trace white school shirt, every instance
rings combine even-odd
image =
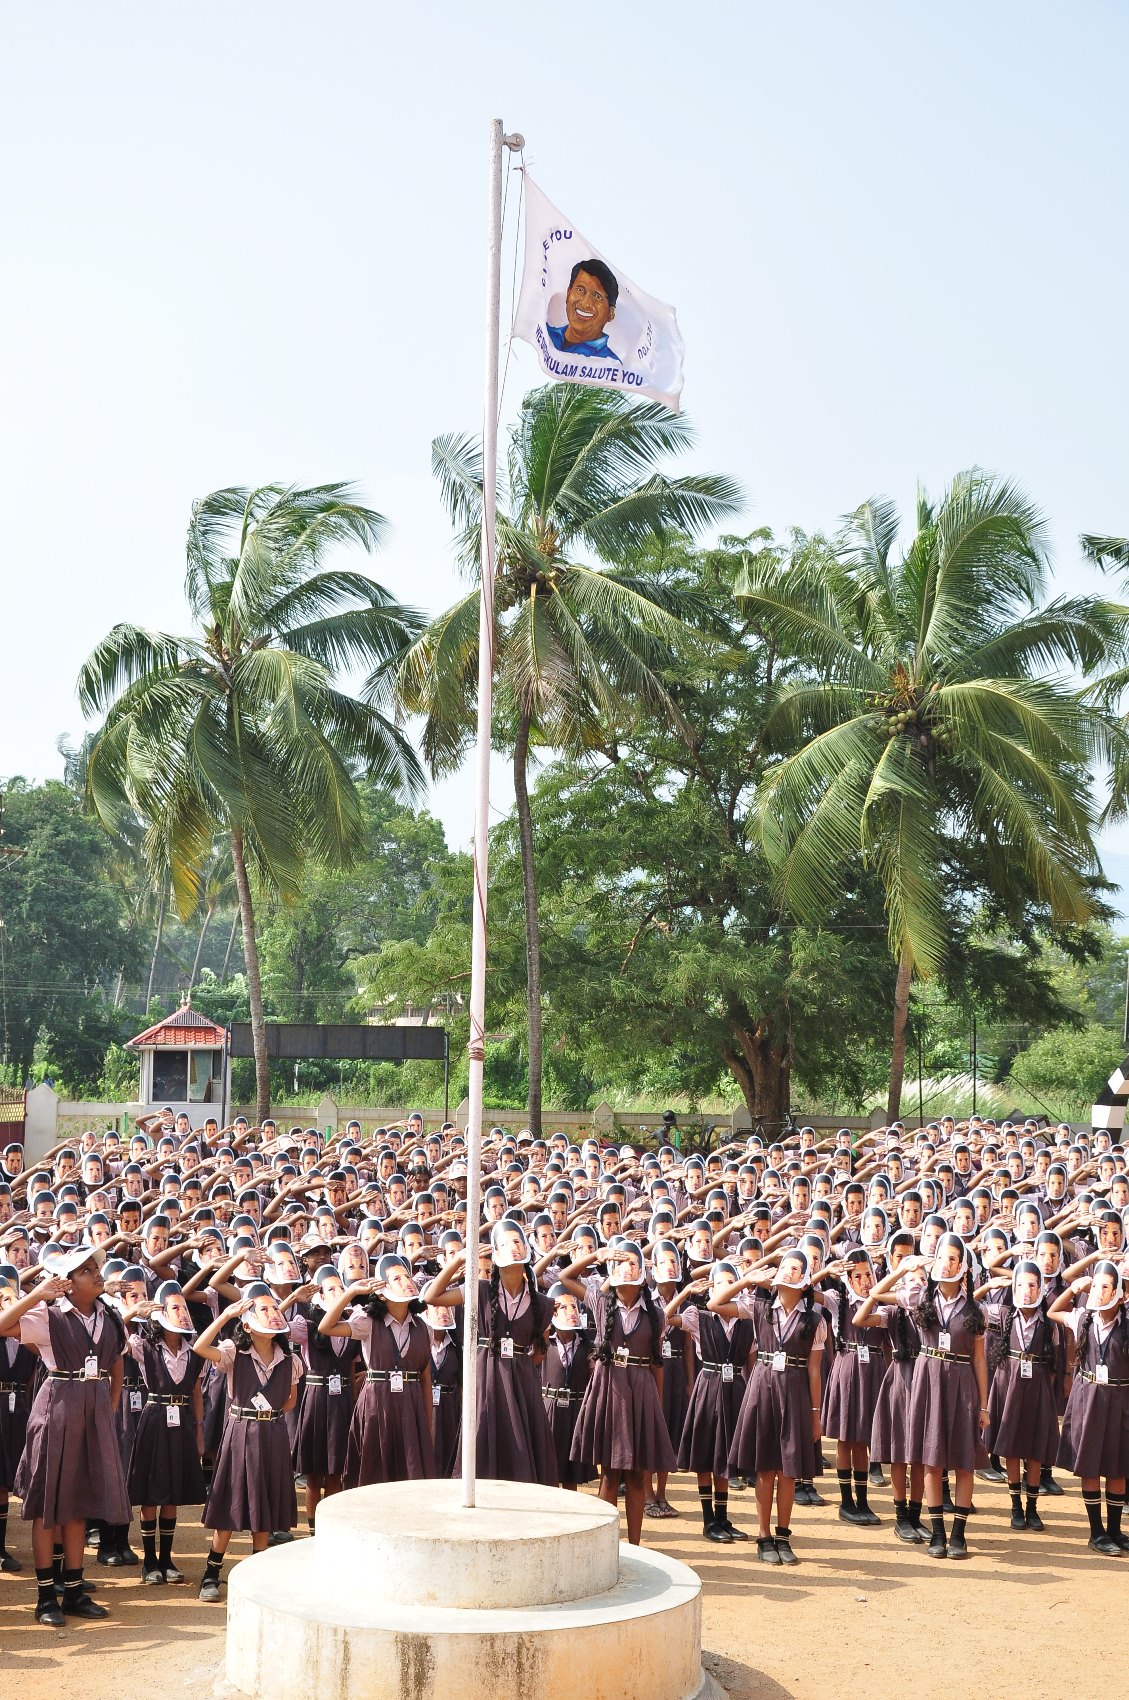
[[[25,1314],[20,1320],[20,1342],[37,1348],[47,1371],[54,1371],[57,1367],[51,1342],[47,1303],[42,1303]],[[78,1313],[91,1342],[92,1350],[100,1342],[104,1324],[103,1308],[96,1303],[93,1319],[89,1321]],[[52,1301],[62,1313],[75,1309],[65,1297]]]
[[[238,1350],[233,1339],[220,1340],[214,1349],[220,1354],[220,1369],[227,1381],[229,1400],[232,1396],[234,1373]],[[244,1355],[249,1357],[261,1385],[265,1385],[281,1358],[287,1356],[276,1342],[269,1362],[265,1364],[256,1350],[250,1349]],[[289,1353],[292,1373],[291,1386],[296,1385],[302,1373],[302,1365],[298,1353]]]
[[[167,1369],[172,1380],[178,1384],[184,1380],[191,1356],[191,1346],[186,1342],[173,1353],[162,1341],[159,1348]],[[126,1340],[125,1349],[133,1359],[139,1363],[143,1361],[143,1341],[141,1335],[129,1334]]]

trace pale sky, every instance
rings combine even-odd
[[[445,524],[428,471],[432,435],[481,425],[486,129],[494,114],[525,134],[530,172],[573,222],[646,290],[676,305],[687,350],[684,404],[700,435],[689,464],[738,476],[750,495],[744,525],[824,527],[872,493],[890,494],[909,512],[917,479],[933,490],[974,462],[1019,480],[1050,516],[1059,592],[1096,582],[1078,558],[1079,531],[1128,532],[1125,172],[1129,14],[1122,3],[872,0],[568,8],[443,1],[398,8],[355,0],[193,0],[191,7],[0,0],[0,161],[3,173],[0,584],[0,775],[57,775],[56,738],[83,731],[73,683],[83,657],[118,619],[183,630],[183,539],[192,498],[220,485],[355,478],[395,531],[373,570],[405,600],[436,611],[457,593]],[[472,832],[466,776],[433,795],[453,844]],[[518,344],[508,371],[506,414],[538,377],[531,351]],[[1109,872],[1129,878],[1129,831],[1106,836]]]

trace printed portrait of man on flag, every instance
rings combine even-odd
[[[586,258],[573,265],[565,298],[565,323],[560,325],[546,324],[546,330],[555,348],[563,352],[570,352],[586,357],[618,361],[619,357],[610,347],[605,328],[614,318],[619,292],[618,280],[608,265],[596,258]]]
[[[618,264],[613,267],[595,244],[542,193],[525,172],[524,177],[525,267],[511,334],[533,346],[543,373],[554,381],[593,385],[651,399],[678,412],[682,387],[683,346],[674,308],[643,291]]]

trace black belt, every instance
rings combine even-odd
[[[862,1348],[869,1352],[873,1350],[876,1355],[880,1355],[880,1349],[877,1344],[872,1348],[868,1342],[864,1342],[846,1341],[842,1349],[848,1352],[853,1352],[857,1354]]]
[[[0,1392],[19,1392],[25,1388],[26,1383],[16,1382],[0,1381]]]
[[[1081,1379],[1085,1382],[1114,1387],[1129,1387],[1129,1380],[1123,1379],[1110,1379],[1106,1381],[1099,1382],[1095,1372],[1083,1370],[1078,1372]]]
[[[154,1405],[170,1407],[186,1407],[190,1401],[188,1395],[164,1395],[149,1393],[146,1400],[147,1405]]]
[[[273,1410],[261,1411],[253,1407],[243,1407],[231,1405],[229,1409],[229,1415],[239,1420],[262,1422],[271,1422],[279,1420],[282,1414]]]
[[[417,1383],[421,1380],[422,1371],[367,1370],[365,1379],[369,1383],[389,1383],[394,1375],[400,1375],[404,1384]]]
[[[629,1367],[642,1367],[649,1368],[654,1366],[651,1358],[628,1354],[620,1356],[613,1353],[610,1367],[624,1368]]]
[[[920,1355],[927,1358],[948,1362],[967,1364],[971,1362],[971,1356],[954,1353],[927,1346],[922,1346]]]
[[[533,1350],[533,1346],[522,1346],[515,1343],[512,1348],[513,1356],[527,1356],[532,1355]],[[479,1337],[477,1343],[479,1349],[488,1349],[492,1346],[492,1342],[488,1339]]]
[[[1008,1358],[1015,1361],[1034,1363],[1040,1363],[1044,1361],[1041,1356],[1023,1351],[1018,1351],[1009,1349],[1008,1354]]]
[[[711,1362],[702,1362],[699,1367],[701,1372],[712,1374],[721,1374],[726,1369],[731,1369],[736,1376],[737,1370],[737,1366],[730,1364],[719,1364]]]
[[[808,1368],[809,1359],[785,1355],[785,1368]],[[772,1353],[764,1356],[759,1356],[757,1360],[758,1365],[772,1369]]]
[[[558,1404],[567,1405],[580,1402],[585,1394],[573,1390],[544,1387],[542,1391],[544,1397],[553,1401]]]
[[[53,1370],[48,1372],[48,1379],[56,1381],[66,1381],[109,1380],[109,1372],[100,1369],[96,1377],[88,1377],[84,1371],[69,1372]]]

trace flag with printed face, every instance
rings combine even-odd
[[[616,389],[627,395],[646,396],[678,412],[683,380],[682,366],[684,347],[673,308],[646,294],[577,230],[525,174],[525,270],[512,333],[534,346],[543,371],[552,379]]]

